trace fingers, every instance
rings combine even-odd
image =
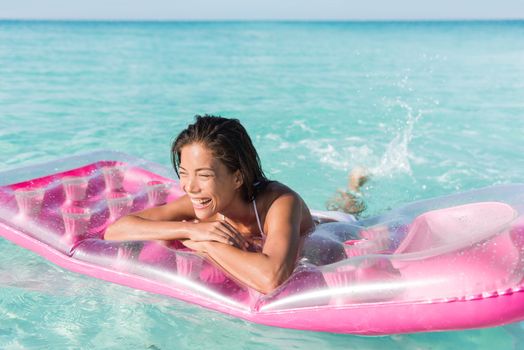
[[[246,249],[248,246],[248,244],[243,236],[232,226],[228,223],[224,221],[213,222],[211,233],[216,241],[226,244],[234,246],[241,249]]]
[[[201,235],[197,238],[193,238],[193,240],[198,241],[213,241],[229,245],[235,245],[235,242],[230,236],[225,229],[221,228],[217,226],[212,226],[210,230],[208,230],[205,234]]]
[[[235,246],[242,249],[243,243],[238,236],[239,234],[231,227],[221,222],[211,222],[201,223],[197,221],[194,221],[195,229],[191,235],[190,239],[197,242],[206,241],[214,241],[225,244]]]
[[[215,238],[213,240],[224,244],[231,245],[238,247],[240,247],[239,242],[238,244],[237,240],[228,233],[226,229],[224,229],[216,228],[216,232],[212,232]]]
[[[225,221],[207,222],[201,222],[197,220],[192,221],[195,225],[191,235],[189,239],[196,241],[214,241],[225,244],[234,246],[244,250],[248,248],[249,244],[244,236],[240,233],[231,225]]]
[[[245,237],[240,233],[231,225],[225,221],[220,222],[222,223],[227,230],[227,234],[237,243],[238,247],[243,249],[248,248],[249,244]]]

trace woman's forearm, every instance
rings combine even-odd
[[[185,222],[161,221],[148,220],[134,215],[130,215],[123,217],[108,227],[104,235],[104,239],[109,240],[163,240],[186,239],[188,238],[188,232],[187,228],[189,224]]]
[[[267,294],[275,289],[290,276],[294,268],[294,257],[291,262],[279,263],[274,261],[267,255],[260,252],[250,252],[241,250],[232,246],[216,242],[207,242],[205,252],[210,258],[227,271],[236,279],[262,293]]]

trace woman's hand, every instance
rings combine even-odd
[[[180,241],[185,247],[189,248],[198,253],[202,253],[206,254],[207,250],[208,241],[195,241],[188,239]]]
[[[197,242],[214,241],[229,245],[232,245],[240,249],[245,250],[249,245],[245,237],[241,234],[232,226],[224,221],[202,222],[195,220],[188,227],[188,237],[190,241]],[[192,244],[189,241],[188,244]]]

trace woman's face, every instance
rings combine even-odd
[[[204,219],[211,217],[227,208],[234,200],[240,198],[240,188],[242,184],[242,178],[239,171],[233,173],[220,161],[215,158],[210,149],[199,143],[193,143],[183,147],[181,150],[179,171],[180,179],[180,184],[182,188],[190,198],[197,218]]]

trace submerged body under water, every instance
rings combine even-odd
[[[287,184],[301,194],[311,208],[321,209],[337,188],[345,186],[348,171],[358,165],[366,167],[373,174],[363,190],[368,206],[363,218],[371,217],[408,202],[496,184],[523,182],[524,145],[521,138],[524,127],[524,66],[523,22],[337,23],[207,23],[0,22],[0,168],[14,167],[101,148],[119,150],[169,166],[169,144],[175,134],[192,121],[193,114],[211,113],[240,118],[250,132],[269,177]],[[66,272],[37,256],[0,239],[0,348],[39,348],[51,343],[58,348],[121,348],[166,349],[184,347],[204,348],[342,348],[457,349],[466,347],[485,348],[519,348],[524,346],[522,323],[487,329],[367,338],[281,329],[257,325],[176,301]]]

